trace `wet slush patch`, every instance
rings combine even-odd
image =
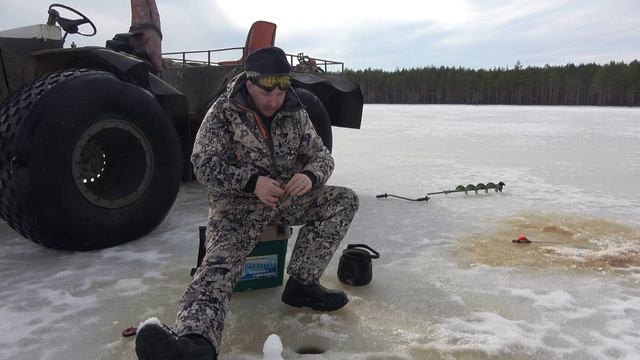
[[[640,229],[608,220],[582,217],[578,215],[562,214],[525,214],[508,219],[493,232],[478,234],[471,234],[468,239],[461,239],[455,253],[468,265],[477,264],[500,267],[524,267],[532,269],[551,270],[563,269],[580,271],[604,273],[617,273],[636,276],[640,268]],[[530,243],[513,243],[522,233],[532,242]]]

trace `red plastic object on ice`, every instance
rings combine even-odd
[[[135,336],[137,333],[137,328],[133,327],[130,327],[122,331],[122,336],[124,337],[128,337]]]
[[[527,243],[525,244],[531,243],[531,240],[528,239],[525,234],[521,233],[518,237],[517,239],[513,239],[512,242],[513,243]]]

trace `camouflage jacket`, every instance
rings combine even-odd
[[[333,171],[334,163],[333,158],[318,136],[308,115],[291,89],[288,90],[284,104],[272,120],[270,130],[266,128],[260,116],[248,106],[248,94],[245,87],[246,77],[243,72],[228,84],[226,92],[217,99],[206,115],[197,133],[191,159],[197,180],[208,186],[210,200],[225,199],[239,196],[244,197],[256,196],[245,189],[252,175],[268,176],[283,185],[296,173],[307,172],[314,174],[316,185],[325,183]]]

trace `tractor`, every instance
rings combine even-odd
[[[22,236],[46,247],[70,251],[81,251],[111,247],[136,239],[150,232],[161,223],[173,205],[182,182],[193,180],[190,156],[196,132],[206,112],[231,79],[243,70],[244,60],[253,49],[274,45],[276,24],[264,21],[256,21],[249,31],[244,47],[232,48],[243,53],[240,59],[220,61],[212,60],[227,49],[165,53],[159,61],[136,46],[146,30],[162,37],[160,29],[152,20],[133,25],[127,33],[117,34],[102,47],[64,47],[68,35],[93,36],[97,31],[94,23],[79,11],[59,3],[49,6],[47,23],[0,31],[0,217]],[[293,66],[292,85],[306,107],[317,131],[328,148],[332,147],[331,126],[359,128],[362,114],[363,97],[359,86],[343,77],[340,71],[329,71],[331,66],[345,66],[340,62],[311,58],[299,52],[289,56]],[[61,16],[63,12],[75,14],[73,19]]]

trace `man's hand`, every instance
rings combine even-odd
[[[312,181],[308,176],[304,174],[298,173],[293,176],[284,187],[285,192],[290,195],[299,196],[304,194],[310,190],[312,186]]]
[[[276,181],[268,177],[264,176],[259,176],[257,180],[254,192],[260,201],[271,208],[275,207],[280,197],[285,194],[285,190],[282,189],[280,184]]]

